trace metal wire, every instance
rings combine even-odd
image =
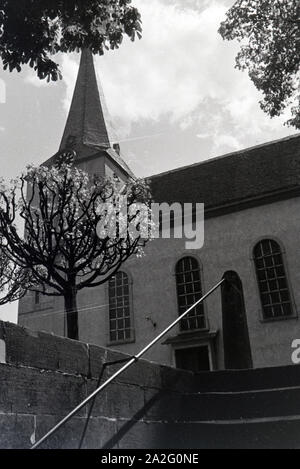
[[[128,358],[116,361],[111,362],[107,362],[102,365],[97,384],[96,388],[98,388],[99,387],[103,376],[106,369],[107,368],[114,365],[126,363],[134,357],[128,357]],[[89,410],[87,418],[85,424],[84,428],[79,445],[78,449],[81,449],[84,441],[87,430],[89,423],[93,410],[96,398],[96,396],[95,396],[92,401]]]

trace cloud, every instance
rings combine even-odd
[[[33,71],[28,71],[28,73],[26,77],[24,79],[25,83],[27,83],[38,88],[44,88],[49,87],[47,80],[42,80],[37,77],[35,72]]]
[[[216,95],[216,86],[207,78],[210,73],[207,69],[207,65],[215,49],[223,41],[217,34],[217,27],[227,8],[212,1],[208,1],[212,6],[199,13],[193,8],[182,8],[182,2],[166,2],[162,0],[136,0],[136,4],[142,13],[143,23],[143,39],[134,43],[126,40],[118,51],[109,51],[104,57],[96,58],[96,62],[98,70],[103,79],[106,97],[112,114],[117,117],[135,122],[141,119],[149,119],[158,120],[163,114],[168,114],[172,120],[176,121],[196,109],[201,101],[207,94]],[[66,84],[74,87],[77,66],[73,56],[63,57],[63,66]],[[70,103],[71,95],[68,90],[67,99]],[[213,28],[214,34],[209,33]]]
[[[143,20],[143,40],[132,43],[126,40],[118,51],[108,51],[104,57],[96,58],[96,66],[101,78],[109,109],[117,125],[120,137],[125,138],[131,131],[133,125],[149,125],[167,121],[170,126],[178,127],[178,131],[185,132],[191,128],[195,129],[195,135],[205,134],[211,138],[211,153],[229,149],[233,150],[265,140],[274,135],[283,136],[292,132],[282,127],[283,119],[271,120],[261,111],[258,103],[260,96],[247,75],[234,68],[237,44],[224,42],[217,32],[218,28],[233,0],[150,0],[136,0],[135,3],[141,12]],[[63,58],[64,77],[67,91],[64,101],[65,110],[69,108],[78,66],[78,59],[68,56]]]
[[[182,2],[168,2],[157,0],[140,0],[135,2],[142,13],[143,23],[143,38],[140,42],[124,44],[117,53],[107,54],[104,59],[97,59],[97,65],[102,74],[108,104],[113,115],[133,123],[141,119],[156,121],[167,115],[171,122],[178,122],[185,121],[187,117],[198,108],[204,98],[208,96],[216,96],[221,85],[217,80],[211,80],[211,74],[215,75],[215,66],[212,59],[216,50],[222,44],[222,40],[217,34],[217,27],[224,15],[226,9],[223,5],[213,1],[209,2],[210,6],[202,11],[198,11],[190,7],[182,8]]]
[[[76,61],[75,55],[66,55],[64,54],[62,58],[62,63],[63,79],[66,86],[66,91],[65,95],[63,99],[63,107],[66,113],[68,112],[71,104],[72,97],[74,90],[78,69],[79,64],[78,63],[78,56]]]
[[[4,80],[0,79],[0,104],[5,104],[6,102],[6,85]]]
[[[37,88],[48,88],[51,86],[59,86],[61,80],[48,82],[47,79],[40,79],[37,75],[36,71],[28,65],[25,65],[23,70],[24,76],[24,82],[33,86]],[[61,60],[62,54],[59,53],[52,56],[52,60],[60,65],[61,64]]]
[[[240,142],[239,142],[238,138],[235,137],[230,135],[224,134],[219,134],[215,142],[213,149],[214,153],[219,153],[221,148],[223,153],[230,152],[230,151],[239,150],[240,146]]]

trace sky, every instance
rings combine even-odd
[[[246,73],[234,68],[238,44],[222,40],[217,31],[228,9],[234,4],[234,0],[133,0],[133,4],[140,10],[143,22],[143,38],[134,42],[125,39],[120,48],[95,59],[96,67],[102,83],[109,111],[121,144],[122,155],[137,176],[143,177],[180,167],[296,133],[294,130],[283,125],[289,114],[272,120],[260,109],[259,102],[260,96]],[[64,80],[49,84],[36,78],[32,69],[24,68],[21,73],[3,71],[0,63],[0,154],[1,176],[7,178],[16,177],[28,163],[40,164],[54,154],[59,148],[74,88],[79,60],[79,54],[57,55],[56,59],[61,65]],[[17,317],[17,303],[0,307],[0,319],[16,322]]]

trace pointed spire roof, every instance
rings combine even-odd
[[[105,149],[112,148],[118,141],[112,126],[101,85],[96,73],[94,63],[92,52],[88,49],[84,49],[82,52],[77,80],[73,97],[69,114],[60,147],[61,151],[71,146],[76,149],[80,144],[97,149]]]

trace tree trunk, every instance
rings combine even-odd
[[[77,299],[77,292],[75,286],[69,290],[65,292],[64,298],[65,304],[65,310],[67,321],[67,337],[74,340],[79,340],[78,323]]]

